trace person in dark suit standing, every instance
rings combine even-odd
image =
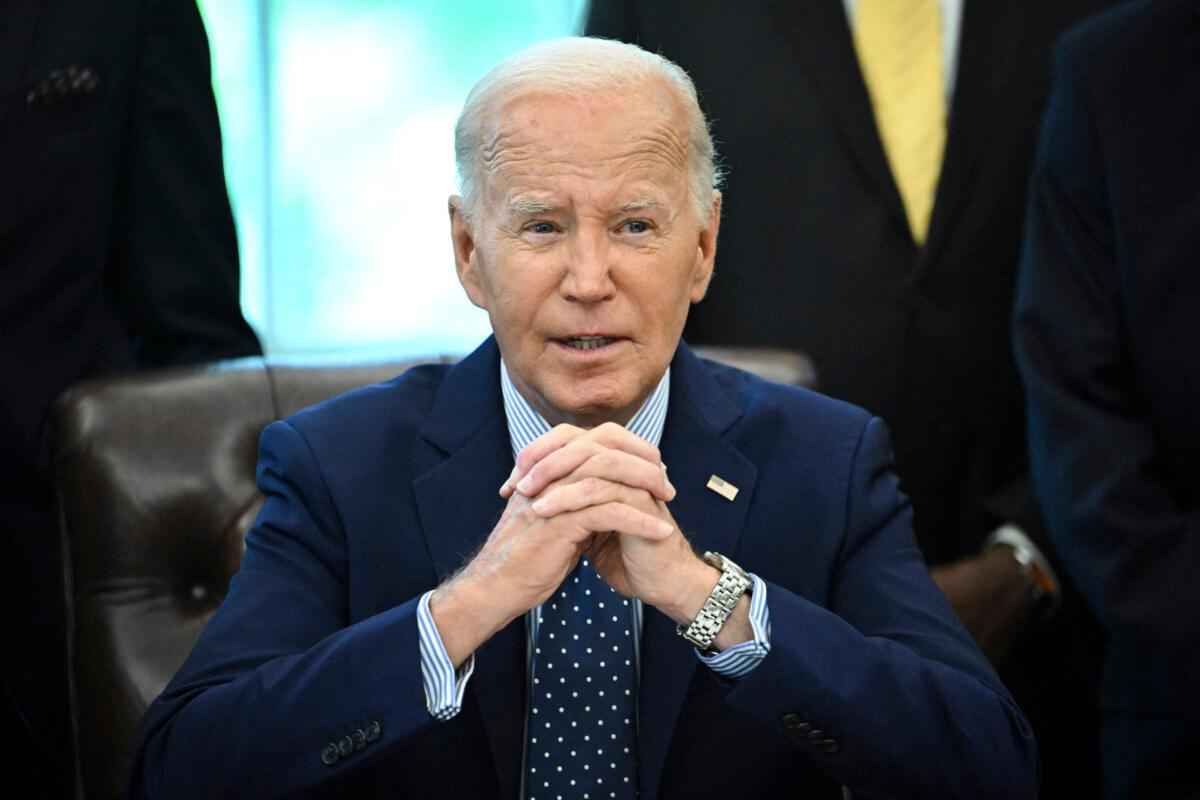
[[[814,358],[821,390],[882,415],[893,431],[898,473],[913,502],[917,537],[935,578],[1031,718],[1043,749],[1043,794],[1047,797],[1094,795],[1097,766],[1094,737],[1094,625],[1068,586],[1058,615],[1046,621],[1039,595],[1052,587],[1053,554],[1046,545],[1028,476],[1021,386],[1011,352],[1010,320],[1028,171],[1049,78],[1051,42],[1069,23],[1107,4],[1102,0],[1020,0],[1004,3],[933,0],[752,0],[734,5],[714,0],[592,0],[585,33],[638,43],[681,64],[695,79],[729,173],[722,244],[709,298],[691,316],[684,336],[694,342],[781,346],[799,349]]]
[[[208,44],[194,0],[121,0],[114,2],[6,0],[0,19],[0,454],[0,562],[4,628],[0,646],[5,696],[0,698],[6,757],[24,773],[60,782],[66,773],[66,698],[59,547],[50,524],[44,424],[51,401],[67,386],[91,375],[261,353],[259,342],[241,314],[236,237],[223,174],[220,135],[211,83]]]
[[[1056,54],[1054,84],[1035,165],[1015,316],[1017,352],[1027,392],[1031,464],[1049,527],[1067,567],[1108,632],[1101,701],[1104,796],[1113,800],[1200,798],[1200,578],[1200,233],[1200,1],[1155,0],[1130,4],[1082,24],[1065,36]]]

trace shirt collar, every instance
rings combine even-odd
[[[518,392],[509,375],[506,364],[501,358],[500,377],[502,394],[514,460],[523,449],[539,437],[550,430],[550,425]],[[625,428],[656,447],[660,442],[665,421],[669,397],[670,369],[669,365],[658,384]]]

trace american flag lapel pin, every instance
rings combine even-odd
[[[710,478],[707,484],[707,488],[715,492],[729,501],[734,501],[739,490],[738,487],[713,474]]]

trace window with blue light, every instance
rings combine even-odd
[[[212,49],[214,79],[225,145],[225,167],[238,228],[242,260],[242,301],[247,316],[272,354],[377,353],[397,357],[468,352],[490,331],[486,315],[471,305],[456,282],[445,199],[457,189],[453,151],[453,123],[470,87],[494,64],[531,43],[577,32],[587,0],[445,0],[200,0]]]

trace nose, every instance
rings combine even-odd
[[[560,288],[563,297],[569,301],[584,303],[598,303],[613,297],[616,290],[612,277],[612,263],[613,253],[605,231],[577,230],[567,249],[568,264]]]

